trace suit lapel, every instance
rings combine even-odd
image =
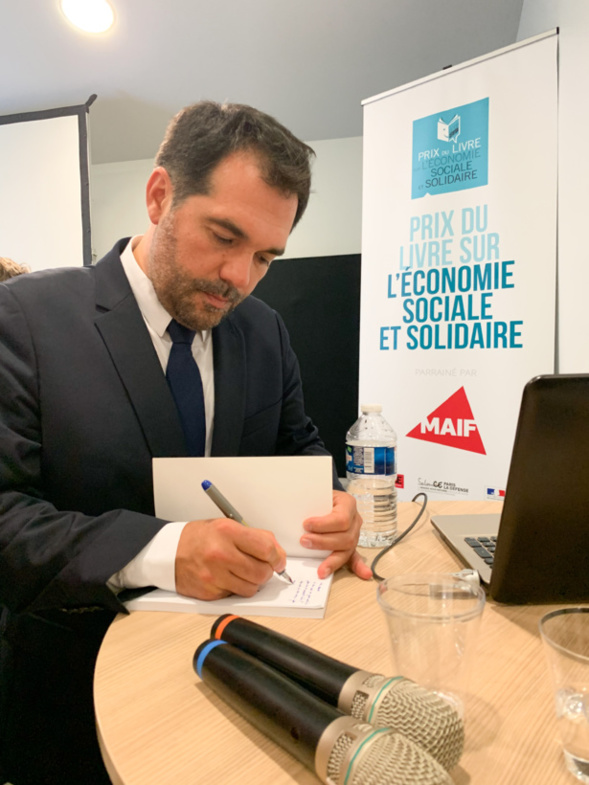
[[[244,396],[246,373],[245,348],[243,336],[240,330],[235,326],[233,318],[229,316],[217,327],[213,329],[214,372],[215,386],[215,410],[212,452],[212,456],[225,456],[238,455],[243,426],[245,401]]]
[[[132,292],[120,261],[120,253],[126,241],[122,241],[95,267],[97,316],[95,322],[129,397],[141,426],[152,456],[183,456],[187,454],[182,430],[176,408],[159,361],[140,311]]]

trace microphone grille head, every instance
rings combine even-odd
[[[331,750],[327,763],[327,777],[335,782],[339,782],[339,778],[344,762],[346,755],[355,742],[355,737],[345,732],[338,736]]]
[[[355,682],[355,691],[348,705],[344,707],[340,698],[339,709],[349,711],[356,719],[364,720],[377,727],[387,727],[403,735],[424,749],[449,771],[458,763],[464,748],[464,725],[460,714],[449,701],[405,678],[389,678],[376,674],[366,674],[362,683]]]
[[[426,752],[404,736],[387,729],[376,729],[365,723],[357,723],[344,728],[333,744],[327,763],[327,778],[322,780],[333,785],[394,785],[452,785],[452,781],[443,767]]]
[[[382,697],[382,701],[377,707],[376,715],[370,720],[377,726],[389,727],[402,733],[433,756],[447,770],[451,769],[459,762],[464,746],[464,726],[461,716],[452,704],[437,694],[423,688],[408,679],[400,679],[393,682],[390,689],[385,691]]]

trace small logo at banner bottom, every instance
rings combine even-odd
[[[427,441],[480,454],[486,454],[485,449],[463,386],[451,396],[406,435],[411,438]]]
[[[505,490],[494,488],[487,488],[487,499],[492,500],[497,499],[497,500],[505,498]]]
[[[470,492],[469,487],[462,487],[451,481],[439,480],[434,480],[432,481],[418,476],[417,481],[417,485],[420,491],[427,493],[438,494],[445,494],[453,497],[462,496],[468,496]]]

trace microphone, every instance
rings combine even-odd
[[[211,637],[224,640],[245,651],[274,668],[344,713],[377,727],[387,727],[404,736],[421,747],[449,771],[459,762],[464,746],[464,725],[460,714],[451,703],[434,693],[401,676],[390,678],[355,668],[261,625],[233,614],[225,614],[215,621],[211,630]]]
[[[211,640],[202,643],[195,652],[193,666],[200,678],[235,710],[315,773],[327,785],[453,785],[445,769],[425,751],[408,739],[388,728],[377,729],[348,715],[331,706],[269,666],[225,641]]]

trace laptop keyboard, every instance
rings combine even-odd
[[[492,536],[490,537],[465,537],[465,541],[491,568],[493,565],[493,561],[497,536]]]

